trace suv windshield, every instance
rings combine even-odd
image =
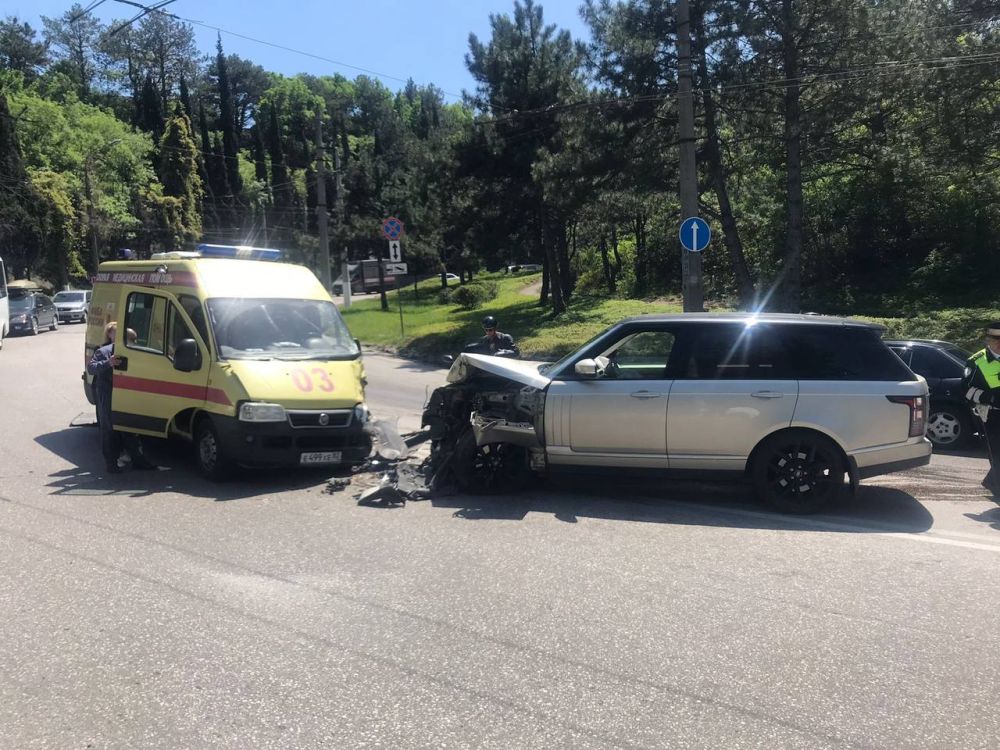
[[[59,303],[65,303],[84,302],[85,300],[84,292],[59,292],[54,297],[54,302]]]
[[[210,321],[221,357],[227,359],[275,359],[290,360],[313,359],[352,359],[361,354],[333,302],[295,299],[264,299],[216,298],[207,301]]]

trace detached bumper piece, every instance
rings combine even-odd
[[[305,429],[292,427],[289,422],[259,423],[241,422],[234,418],[213,416],[214,422],[227,455],[233,462],[248,466],[300,466],[302,453],[340,453],[339,465],[364,463],[371,451],[373,441],[357,421],[347,426],[312,427]]]

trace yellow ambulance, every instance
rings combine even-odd
[[[234,466],[305,466],[361,463],[370,453],[371,441],[366,429],[365,376],[359,343],[353,338],[327,291],[309,268],[280,262],[280,251],[245,247],[201,245],[198,252],[157,253],[148,261],[114,261],[101,264],[95,281],[86,334],[85,363],[103,343],[106,323],[117,321],[118,334],[114,351],[121,360],[113,374],[112,421],[115,429],[155,437],[178,436],[193,442],[199,468],[210,479],[223,479]],[[83,370],[87,398],[94,404],[91,380]]]

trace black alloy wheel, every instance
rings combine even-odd
[[[841,454],[832,441],[820,435],[806,431],[790,430],[767,439],[756,453],[752,470],[754,485],[759,498],[782,512],[804,514],[817,512],[832,502],[844,488],[845,467]]]
[[[523,488],[530,478],[530,471],[528,465],[528,453],[525,448],[507,443],[488,443],[477,447],[473,431],[468,428],[456,442],[453,464],[453,470],[456,482],[461,490],[474,494],[503,494],[517,491]]]

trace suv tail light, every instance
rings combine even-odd
[[[910,410],[909,433],[909,437],[919,437],[924,435],[926,431],[927,421],[926,397],[922,396],[886,396],[890,402],[907,405]]]

